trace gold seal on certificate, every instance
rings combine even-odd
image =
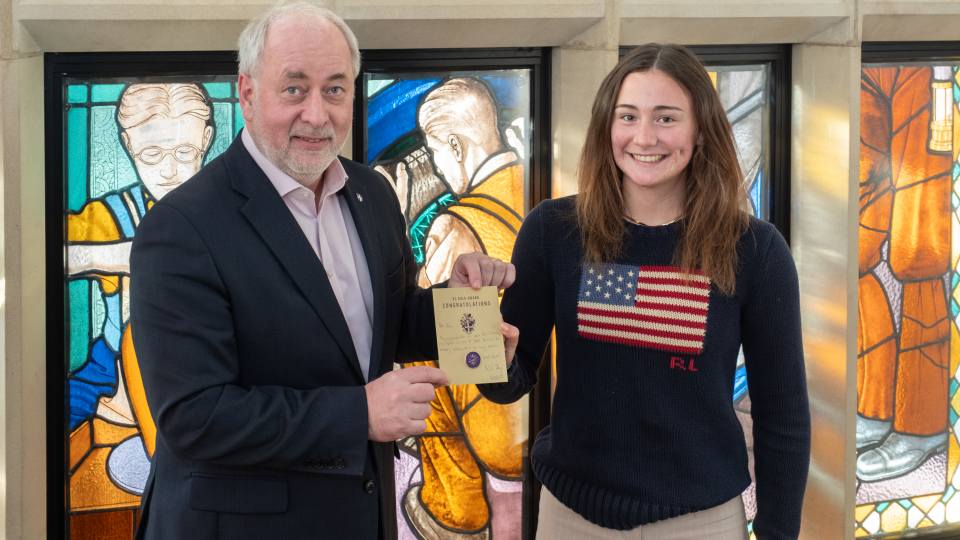
[[[488,286],[477,290],[470,288],[433,288],[433,298],[439,357],[439,367],[447,374],[450,384],[472,384],[502,382],[508,381],[505,361],[504,340],[499,327],[501,318],[496,287]]]

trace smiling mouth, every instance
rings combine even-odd
[[[292,138],[298,139],[304,142],[312,144],[317,144],[327,142],[331,139],[324,137],[317,138],[302,136],[295,136]]]
[[[635,160],[644,163],[656,163],[664,159],[665,155],[660,154],[656,155],[648,155],[632,154],[628,154]]]

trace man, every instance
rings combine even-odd
[[[432,366],[391,372],[396,356],[436,357],[431,291],[415,287],[415,269],[395,195],[382,177],[367,168],[336,156],[351,126],[354,80],[359,70],[359,51],[351,30],[333,12],[307,3],[277,6],[250,23],[240,36],[238,92],[247,127],[222,156],[200,171],[194,180],[156,204],[142,223],[132,252],[134,337],[150,407],[158,426],[157,445],[145,494],[140,534],[144,538],[395,538],[392,467],[396,439],[423,432],[435,386],[446,384],[445,374]],[[513,267],[476,253],[458,260],[448,286],[510,285]],[[506,329],[508,348],[515,346],[516,329]]]

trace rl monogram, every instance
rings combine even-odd
[[[675,356],[670,356],[670,368],[684,371],[697,372],[700,370],[696,367],[694,357],[687,358]]]

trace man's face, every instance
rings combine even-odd
[[[209,145],[213,129],[203,120],[191,115],[183,115],[178,118],[154,117],[140,125],[126,129],[120,135],[131,156],[140,178],[147,190],[154,199],[158,200],[191,177],[201,168],[204,155]]]
[[[327,167],[336,157],[345,140],[351,125],[353,112],[354,74],[348,45],[340,30],[330,22],[314,17],[288,17],[273,23],[268,32],[259,64],[252,76],[240,75],[238,85],[245,122],[257,146],[271,162],[302,184],[313,188]]]

